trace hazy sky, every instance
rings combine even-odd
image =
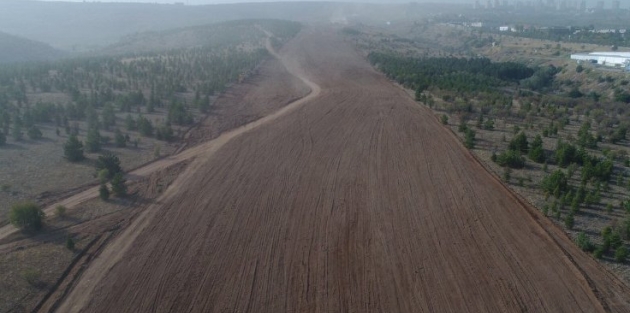
[[[265,2],[308,1],[322,1],[345,2],[364,2],[387,3],[392,3],[396,2],[400,3],[417,2],[425,2],[442,3],[446,2],[453,3],[462,3],[473,4],[476,0],[38,0],[41,1],[53,1],[68,2],[124,2],[147,3],[172,3],[179,2],[191,5],[210,4],[222,3]],[[626,7],[630,4],[630,0],[619,0],[622,7]],[[613,0],[605,0],[605,6],[608,7],[612,6]],[[586,0],[588,5],[593,5],[599,0]],[[507,0],[510,4],[514,3],[518,0]],[[484,3],[488,0],[480,0],[480,3]],[[530,0],[535,2],[538,0]],[[543,0],[546,4],[547,0]],[[558,2],[563,0],[555,0]],[[580,0],[574,0],[579,2]]]
[[[147,3],[171,3],[179,2],[192,5],[224,3],[271,2],[285,2],[289,1],[293,2],[298,1],[311,1],[309,2],[317,1],[340,2],[358,2],[389,3],[428,2],[447,2],[454,3],[452,2],[466,3],[474,3],[474,0],[414,0],[343,0],[40,0],[38,1],[59,2],[124,2]]]

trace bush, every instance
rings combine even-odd
[[[615,252],[615,259],[616,261],[621,263],[625,262],[628,256],[628,249],[624,246],[620,246],[622,247],[617,248]]]
[[[509,150],[519,151],[519,152],[523,153],[527,153],[529,148],[528,146],[528,142],[527,137],[524,132],[521,132],[511,140],[509,144]]]
[[[68,236],[66,240],[66,248],[69,250],[73,251],[75,248],[75,243],[72,237]]]
[[[475,139],[476,133],[472,130],[468,128],[465,132],[465,137],[464,144],[466,148],[470,149],[474,149],[475,145]]]
[[[36,231],[41,229],[43,225],[43,219],[45,215],[39,206],[35,204],[30,202],[18,204],[12,206],[10,213],[9,219],[12,224],[19,228]]]
[[[162,125],[157,128],[156,133],[156,139],[166,141],[172,141],[174,138],[174,132],[171,126],[167,125]]]
[[[512,150],[507,150],[496,157],[496,163],[501,166],[505,167],[516,168],[523,168],[525,165],[525,159],[521,156],[520,152]]]
[[[124,178],[122,173],[117,173],[113,178],[111,182],[112,191],[116,197],[125,197],[127,194],[126,180]]]
[[[62,218],[66,216],[67,208],[64,206],[60,205],[56,207],[55,210],[57,217]]]
[[[21,274],[21,276],[25,279],[28,284],[34,287],[38,288],[43,287],[44,283],[41,279],[41,272],[35,269],[25,269]]]
[[[594,247],[594,246],[590,240],[590,239],[584,232],[580,232],[577,237],[576,240],[576,244],[584,251],[589,252],[593,251]]]
[[[0,133],[0,146],[4,145],[5,143],[6,145],[6,136],[1,130]]]
[[[570,230],[572,230],[574,226],[574,217],[573,213],[569,213],[565,218],[564,223],[566,228]]]
[[[442,115],[440,119],[441,123],[444,125],[448,125],[448,121],[449,119],[447,115]]]
[[[100,186],[99,191],[99,198],[100,196],[101,200],[106,201],[108,200],[110,196],[110,192],[106,185],[107,184],[102,183]]]
[[[105,179],[110,179],[114,177],[118,173],[122,172],[122,168],[120,164],[120,159],[115,155],[111,154],[107,154],[98,157],[96,164],[97,173],[100,175],[105,175]],[[102,172],[103,170],[107,170],[107,173]],[[98,177],[101,178],[103,177]]]
[[[29,139],[33,140],[37,140],[42,138],[43,136],[42,132],[35,126],[30,126],[27,132]]]
[[[598,246],[593,253],[594,257],[598,259],[600,259],[602,258],[605,251],[603,246]]]
[[[543,147],[543,143],[542,139],[540,135],[537,135],[533,141],[531,145],[530,149],[528,153],[528,157],[533,161],[538,163],[542,163],[545,161],[545,157]]]
[[[71,162],[76,162],[80,161],[84,159],[83,145],[78,139],[76,135],[70,135],[68,139],[64,145],[64,154],[66,159]]]
[[[100,133],[97,128],[93,127],[91,127],[88,131],[86,139],[85,146],[88,152],[97,152],[101,150],[102,139]]]
[[[115,133],[115,142],[117,147],[122,148],[126,147],[126,139],[122,132],[118,129],[117,129]]]
[[[557,170],[542,180],[542,190],[548,193],[554,193],[557,189],[561,193],[567,192],[568,188],[568,181],[566,176],[562,170]]]

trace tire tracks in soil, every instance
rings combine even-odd
[[[200,166],[224,145],[234,138],[271,122],[319,96],[321,92],[321,87],[308,79],[299,68],[289,64],[282,56],[277,53],[271,44],[270,38],[274,35],[264,30],[267,35],[266,48],[274,57],[280,60],[288,72],[299,79],[311,89],[310,93],[304,97],[292,102],[275,112],[260,119],[222,134],[217,138],[206,143],[186,150],[174,156],[166,158],[130,173],[133,176],[146,176],[155,171],[186,160],[197,158],[202,161],[195,160],[152,205],[143,211],[132,224],[125,229],[121,234],[112,240],[98,257],[93,260],[76,285],[58,308],[58,312],[78,312],[84,307],[96,285],[121,258],[133,243],[140,233],[145,230],[154,216],[158,213],[160,205],[172,196],[190,177],[198,171]],[[92,188],[45,209],[45,214],[51,214],[56,206],[63,205],[70,208],[98,196],[98,188]],[[0,229],[0,240],[18,230],[8,226]]]

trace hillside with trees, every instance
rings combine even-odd
[[[39,42],[0,32],[0,64],[37,61],[54,60],[64,56],[67,54],[44,43]]]
[[[300,23],[271,20],[229,22],[199,27],[136,35],[138,42],[150,42],[156,38],[172,39],[173,45],[143,45],[139,53],[134,42],[122,42],[116,46],[116,54],[73,58],[50,62],[0,65],[0,148],[4,159],[13,166],[0,168],[0,201],[7,206],[0,207],[0,213],[17,201],[29,200],[43,192],[58,192],[84,184],[94,180],[93,163],[102,155],[117,155],[127,170],[173,152],[186,132],[205,117],[213,113],[213,101],[230,86],[245,80],[269,54],[265,47],[267,36],[262,29],[274,32],[274,41],[282,44],[300,31]],[[175,41],[176,37],[188,37],[187,41]]]

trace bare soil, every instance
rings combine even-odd
[[[590,256],[580,251],[560,229],[511,192],[483,168],[451,132],[438,123],[429,109],[420,106],[376,71],[354,49],[329,30],[311,28],[294,39],[281,54],[284,65],[314,91],[308,97],[258,121],[218,137],[159,198],[93,260],[59,308],[59,312],[398,312],[627,312],[630,308],[630,289]]]
[[[184,143],[175,155],[166,157],[132,171],[128,176],[130,197],[126,199],[114,198],[107,202],[100,201],[96,188],[85,186],[47,196],[45,201],[49,204],[45,210],[47,217],[44,232],[35,236],[20,232],[11,225],[0,226],[0,268],[5,275],[0,285],[0,312],[45,311],[55,310],[69,289],[91,261],[100,254],[105,246],[139,216],[155,203],[193,159],[210,151],[217,151],[217,141],[211,141],[231,128],[237,128],[250,121],[279,110],[293,99],[305,96],[311,90],[294,76],[288,73],[277,59],[272,58],[265,62],[243,83],[248,88],[242,88],[240,84],[233,86],[215,102],[215,108],[212,115],[188,132]],[[58,204],[68,207],[67,215],[62,218],[56,216],[55,208]],[[76,241],[75,251],[66,250],[65,239],[70,236]],[[37,284],[30,284],[25,278],[25,273],[30,271],[38,277]],[[125,148],[136,153],[135,162],[144,162],[142,155],[132,148]],[[175,150],[175,145],[170,145],[162,152],[169,153]],[[72,171],[68,169],[66,178],[76,184],[71,175]],[[228,137],[223,137],[218,142],[235,135],[227,132]],[[93,173],[90,168],[86,166],[85,173]],[[143,140],[140,145],[141,150],[147,140]],[[64,185],[59,184],[58,189],[63,191]],[[50,136],[55,136],[52,128]]]

